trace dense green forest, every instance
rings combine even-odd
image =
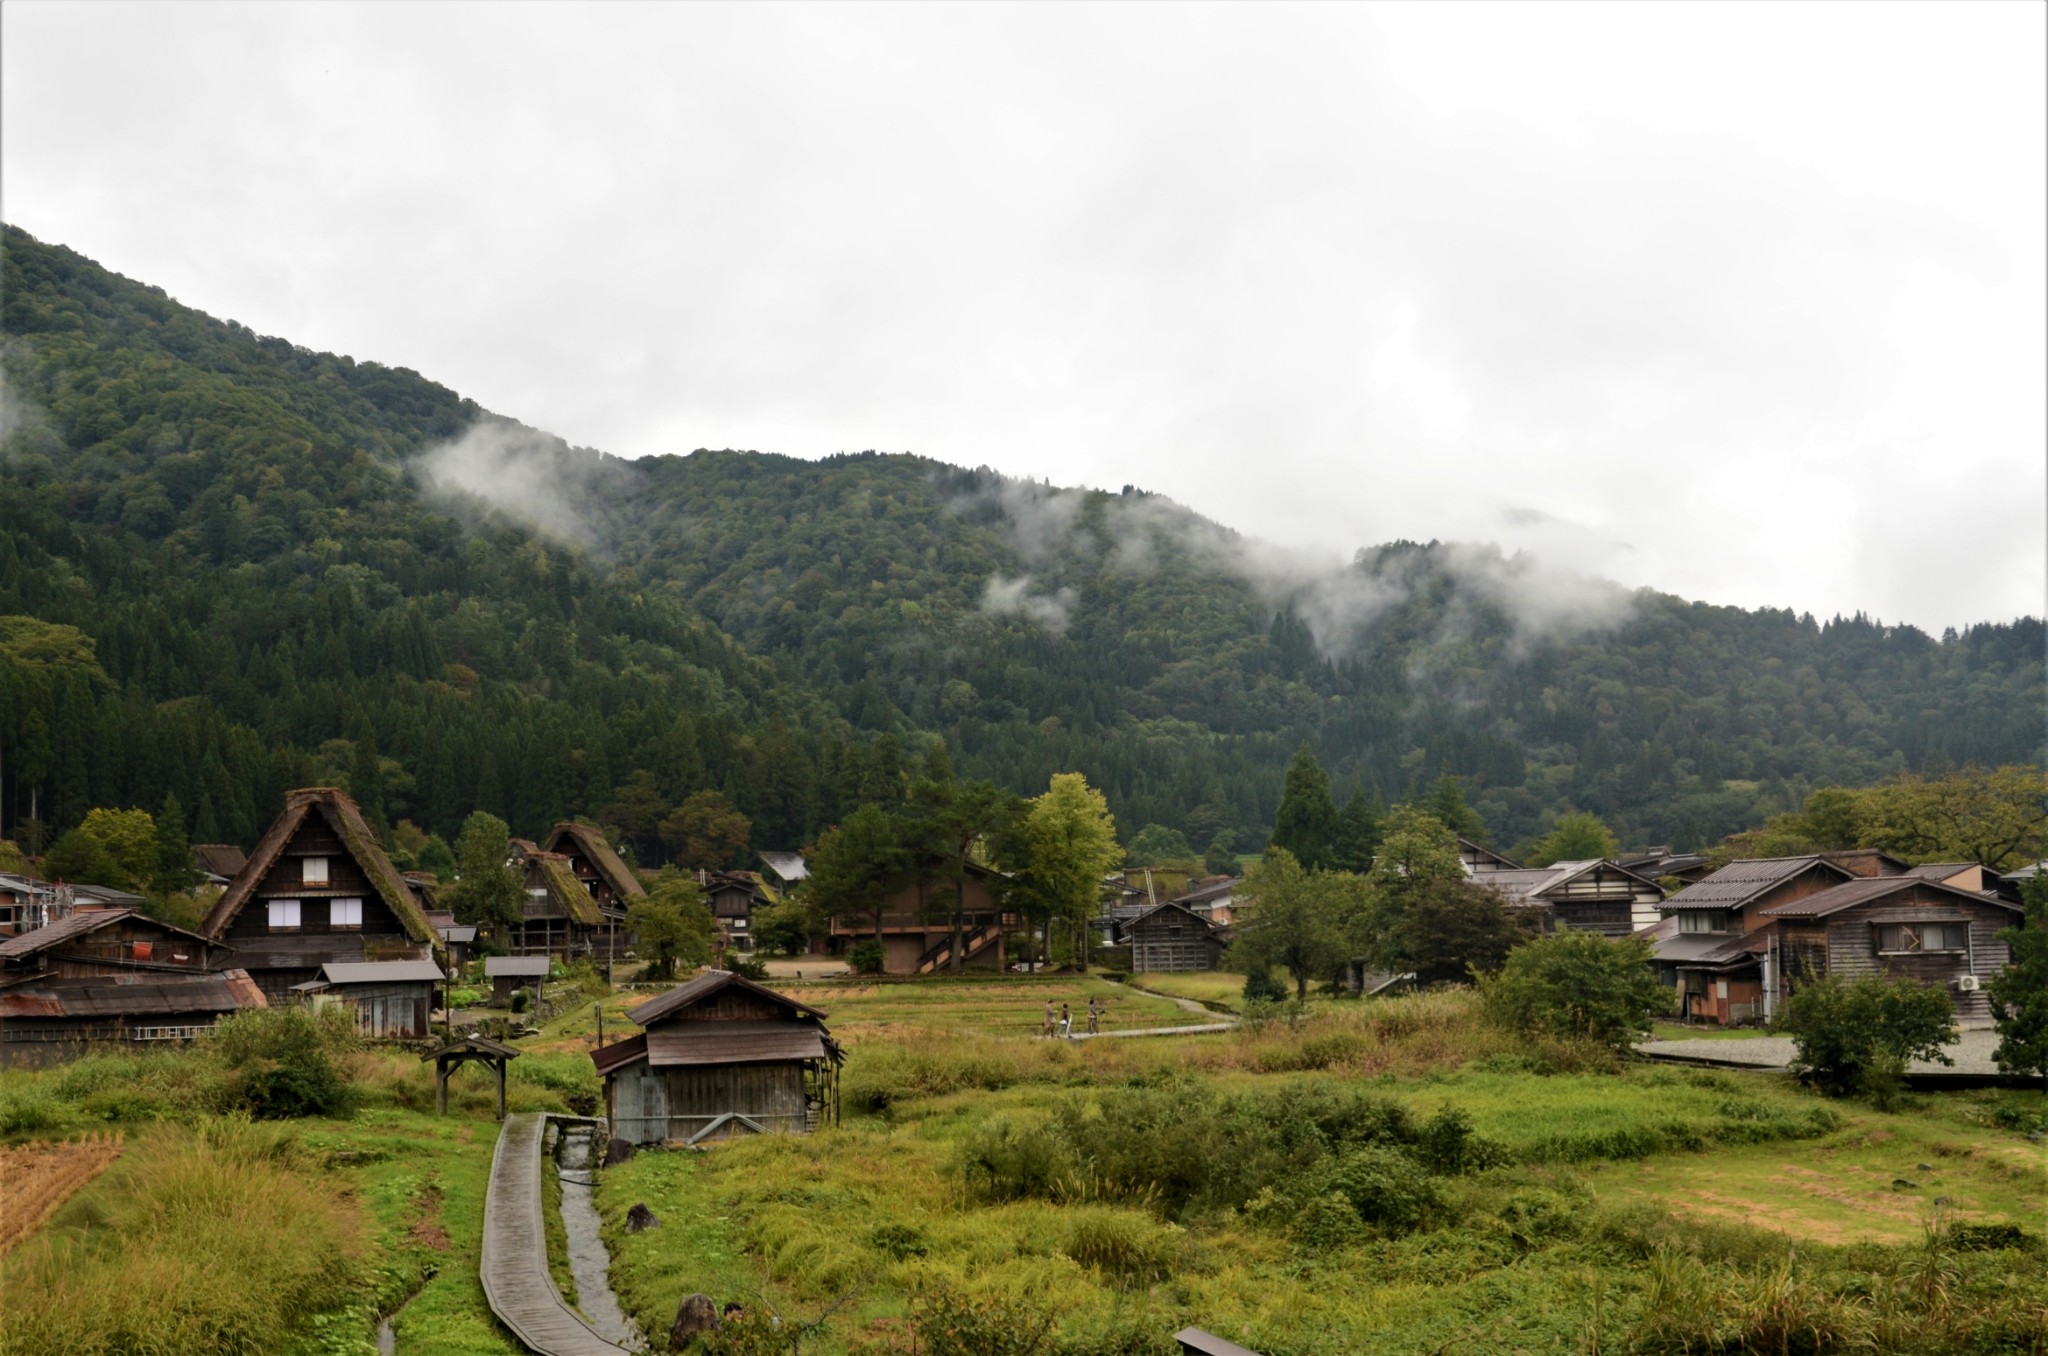
[[[1526,562],[1443,544],[1390,544],[1328,568],[1286,558],[1145,492],[1069,492],[905,455],[847,455],[814,462],[745,451],[616,460],[502,420],[413,372],[311,351],[212,318],[8,227],[0,308],[8,431],[0,467],[0,832],[70,827],[92,806],[182,804],[195,840],[252,841],[291,784],[346,784],[374,817],[451,835],[474,807],[500,813],[523,835],[577,813],[619,827],[647,860],[664,852],[652,826],[694,791],[719,790],[749,819],[756,846],[796,845],[901,780],[919,745],[943,735],[960,773],[1033,794],[1070,768],[1104,790],[1125,833],[1156,822],[1207,845],[1220,830],[1255,849],[1271,825],[1287,761],[1305,740],[1338,785],[1396,799],[1455,775],[1498,843],[1534,837],[1569,811],[1595,812],[1629,842],[1696,846],[1799,806],[1816,786],[1868,784],[1896,771],[2040,761],[2047,694],[2041,621],[1983,624],[1936,639],[1910,627],[1721,607],[1546,577]]]

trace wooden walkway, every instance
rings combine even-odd
[[[506,1118],[496,1147],[486,1202],[480,1266],[482,1285],[494,1313],[527,1348],[541,1356],[629,1356],[627,1350],[604,1339],[564,1302],[548,1270],[543,1211],[541,1158],[547,1115],[523,1112]]]

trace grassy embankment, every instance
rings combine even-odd
[[[804,1352],[905,1351],[902,1320],[918,1291],[995,1295],[1055,1322],[1052,1352],[1165,1352],[1164,1336],[1192,1321],[1275,1356],[1352,1352],[1502,1351],[2035,1350],[2048,1330],[2048,1286],[2036,1251],[1972,1250],[1997,1235],[1928,1235],[1926,1226],[2016,1224],[2038,1236],[2048,1177],[2039,1147],[1991,1121],[1993,1107],[2020,1094],[1952,1094],[1894,1116],[1817,1099],[1774,1076],[1642,1067],[1573,1069],[1568,1052],[1526,1052],[1482,1025],[1464,993],[1320,1007],[1301,1023],[1170,1041],[1067,1044],[970,1034],[988,1001],[961,990],[956,1024],[938,992],[922,997],[918,1028],[880,1021],[852,1039],[845,1127],[812,1137],[736,1141],[703,1154],[647,1153],[605,1174],[600,1191],[621,1301],[657,1331],[689,1290],[765,1303],[797,1322],[834,1310]],[[1453,1164],[1432,1140],[1446,1106],[1463,1113],[1476,1136]],[[662,1228],[626,1237],[622,1214],[641,1200],[665,1220]]]
[[[475,1069],[456,1076],[448,1118],[434,1117],[432,1072],[410,1054],[359,1050],[338,1057],[359,1106],[351,1115],[254,1122],[237,1113],[237,1078],[210,1049],[196,1049],[98,1055],[53,1070],[0,1072],[0,1139],[21,1143],[62,1141],[90,1131],[121,1130],[128,1140],[122,1158],[58,1209],[51,1221],[0,1259],[0,1351],[90,1353],[189,1351],[252,1353],[371,1353],[375,1315],[394,1310],[401,1350],[468,1356],[509,1356],[517,1350],[488,1312],[476,1273],[485,1190],[496,1136],[494,1081]],[[542,1053],[512,1062],[507,1096],[513,1109],[556,1109],[594,1095],[595,1077],[581,1055]]]

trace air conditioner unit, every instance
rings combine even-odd
[[[1957,988],[1963,992],[1976,992],[1981,988],[1979,977],[1973,974],[1965,974],[1956,980]]]

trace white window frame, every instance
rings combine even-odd
[[[272,932],[296,932],[302,928],[302,902],[297,899],[273,899],[267,901],[268,930]]]
[[[301,883],[308,886],[324,886],[330,883],[329,857],[321,856],[309,856],[301,859]]]
[[[329,925],[331,930],[360,931],[363,925],[362,914],[363,899],[359,898],[339,898],[330,901],[329,907],[330,913]],[[344,921],[341,915],[345,913],[354,915]]]

